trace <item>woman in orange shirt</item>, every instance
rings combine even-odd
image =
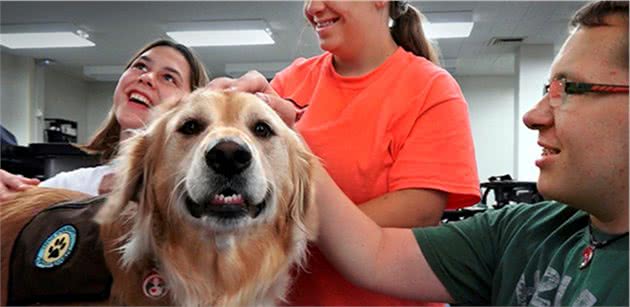
[[[304,15],[317,34],[323,54],[309,59],[300,58],[278,74],[269,85],[260,73],[251,72],[236,80],[223,78],[212,81],[209,87],[226,88],[255,92],[277,110],[290,125],[296,121],[295,127],[313,151],[322,161],[327,171],[348,197],[367,215],[383,227],[414,227],[438,224],[444,208],[453,209],[471,205],[479,201],[479,186],[467,106],[459,87],[453,78],[437,65],[437,55],[421,29],[420,12],[406,2],[396,1],[353,2],[349,1],[306,1]],[[289,303],[297,305],[423,305],[427,303],[403,300],[372,292],[353,286],[331,267],[317,249],[312,247],[306,272],[299,272],[288,298]],[[394,21],[391,30],[388,24],[390,18]]]

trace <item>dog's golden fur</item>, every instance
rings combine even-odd
[[[315,232],[315,210],[310,182],[314,158],[293,131],[283,124],[273,110],[253,95],[242,93],[214,92],[203,89],[193,93],[158,117],[145,129],[123,143],[117,165],[117,185],[96,218],[101,225],[101,236],[106,252],[106,261],[114,279],[110,299],[112,305],[270,305],[282,301],[289,284],[289,269],[303,260],[307,241]],[[169,290],[168,295],[156,301],[143,296],[142,279],[154,268],[164,277]],[[235,147],[248,152],[246,165],[242,166],[243,152],[236,152],[235,170],[215,161],[231,155]],[[2,212],[2,225],[13,224],[12,215]],[[5,285],[5,232],[3,228],[3,281]],[[220,145],[227,151],[216,156],[209,152]]]

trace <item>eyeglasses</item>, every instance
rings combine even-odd
[[[596,93],[608,93],[612,94],[619,93],[629,93],[629,85],[615,85],[574,82],[567,82],[566,79],[555,79],[548,84],[544,84],[543,95],[549,94],[550,106],[557,107],[565,103],[568,95],[579,95],[591,92]]]

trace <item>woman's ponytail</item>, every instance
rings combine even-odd
[[[439,56],[436,49],[426,37],[421,22],[424,17],[421,12],[407,2],[408,1],[393,0],[390,3],[390,16],[394,22],[393,26],[390,31],[395,42],[404,49],[417,55],[423,57],[436,64],[439,65]]]

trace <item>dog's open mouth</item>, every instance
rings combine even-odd
[[[196,218],[201,218],[204,216],[208,216],[226,219],[234,219],[241,218],[248,215],[252,218],[256,218],[266,206],[266,199],[257,204],[252,204],[247,201],[247,197],[229,188],[227,188],[215,194],[214,194],[210,200],[203,203],[199,203],[193,200],[190,196],[186,196],[186,206],[190,214]]]

